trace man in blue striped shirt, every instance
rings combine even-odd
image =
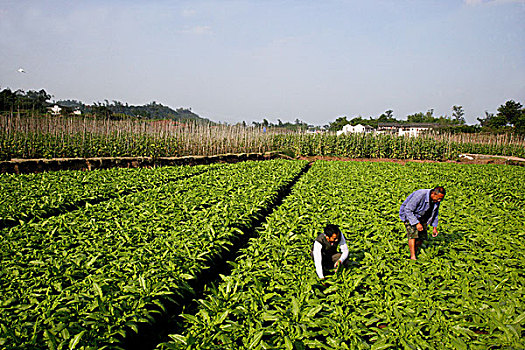
[[[436,237],[438,234],[437,228],[438,224],[439,206],[445,195],[445,190],[442,186],[438,186],[432,189],[420,189],[410,194],[402,204],[400,208],[399,215],[400,219],[404,222],[407,232],[408,242],[410,254],[410,259],[416,260],[416,252],[427,238],[427,231],[428,225],[433,226],[433,232],[432,236]]]

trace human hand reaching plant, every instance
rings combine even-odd
[[[338,269],[340,266],[342,262],[340,261],[342,260],[337,260],[337,261],[334,265],[335,272],[337,273]]]

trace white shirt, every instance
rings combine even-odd
[[[315,240],[313,247],[313,255],[316,272],[319,278],[323,279],[324,277],[322,265],[322,244],[316,241]],[[341,239],[339,243],[339,246],[341,250],[341,256],[339,260],[343,263],[348,256],[348,247],[346,243],[346,239],[341,231]]]

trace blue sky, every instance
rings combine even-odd
[[[76,99],[88,104],[106,100],[142,104],[154,101],[176,108],[191,107],[194,112],[211,120],[232,123],[243,121],[293,121],[298,118],[314,125],[328,124],[340,116],[376,117],[390,108],[398,119],[405,119],[407,115],[434,109],[434,116],[451,115],[453,105],[463,105],[467,122],[472,123],[511,99],[525,104],[525,0],[451,0],[287,1],[283,0],[235,1],[131,1],[1,0],[0,5],[0,88],[31,90],[44,89],[56,99]],[[17,73],[22,66],[27,73]]]

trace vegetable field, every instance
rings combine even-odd
[[[216,165],[174,168],[167,171],[163,169],[123,169],[95,170],[90,172],[70,171],[24,175],[0,174],[0,222],[0,226],[12,226],[20,223],[24,223],[34,218],[39,219],[90,203],[93,204],[115,197],[159,186],[170,181],[174,181],[213,169]]]
[[[299,181],[284,202],[268,219],[258,236],[236,261],[234,270],[201,301],[200,311],[195,315],[186,315],[187,331],[182,334],[173,334],[171,343],[162,344],[162,348],[251,349],[437,349],[513,349],[524,348],[525,306],[525,249],[524,172],[522,168],[490,166],[461,166],[445,164],[408,164],[345,162],[318,162]],[[414,189],[431,187],[439,182],[449,191],[441,208],[440,235],[427,243],[417,262],[409,261],[404,228],[396,215],[400,204]],[[350,252],[350,267],[331,277],[327,288],[319,285],[309,253],[312,241],[327,223],[338,223],[345,234]]]
[[[519,167],[482,165],[316,161],[309,167],[305,161],[275,160],[189,167],[51,173],[0,177],[1,183],[0,280],[0,349],[97,349],[122,347],[122,339],[162,313],[168,303],[181,304],[192,298],[199,299],[196,312],[183,314],[184,324],[157,348],[165,349],[524,349],[525,311],[525,169]],[[413,190],[442,185],[448,190],[440,209],[439,236],[425,243],[417,261],[409,261],[404,228],[397,215],[400,204]],[[348,267],[329,277],[326,286],[319,284],[309,252],[313,240],[327,223],[339,224],[346,237],[350,252]],[[197,296],[189,283],[202,277],[219,261],[235,257],[239,240],[249,229],[256,232],[232,263],[232,271]],[[279,202],[284,190],[292,185],[290,194]],[[253,226],[269,211],[261,226]]]
[[[137,329],[138,323],[151,321],[166,300],[178,303],[183,295],[192,292],[186,280],[200,277],[213,261],[228,253],[238,237],[259,213],[270,205],[282,187],[286,186],[304,167],[306,163],[280,160],[216,166],[199,175],[165,183],[147,190],[120,196],[59,215],[2,230],[0,239],[2,263],[0,278],[2,301],[0,308],[0,344],[7,349],[37,349],[100,348],[116,346],[127,330]],[[181,173],[179,168],[163,168],[160,172],[173,173]]]

